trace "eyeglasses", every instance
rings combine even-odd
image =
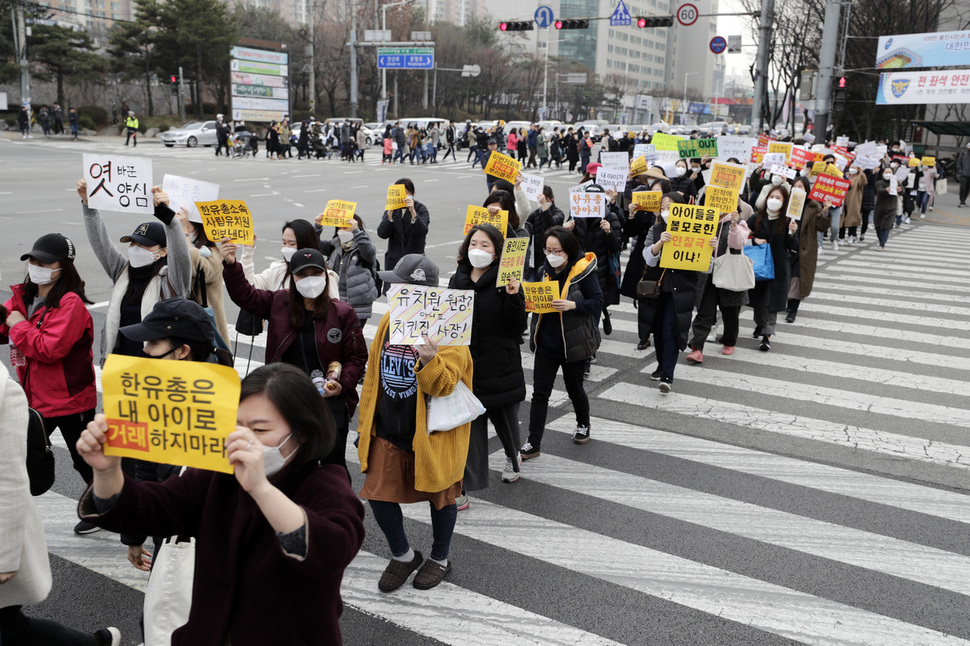
[[[564,249],[556,249],[544,248],[543,251],[546,254],[560,254],[564,253]]]

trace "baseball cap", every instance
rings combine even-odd
[[[51,263],[64,260],[74,261],[76,256],[76,250],[72,241],[66,237],[58,233],[51,233],[40,237],[35,242],[31,251],[21,256],[21,261],[25,261],[32,258],[42,263]]]
[[[497,145],[497,141],[493,138],[490,138],[487,142],[488,145]]]
[[[164,226],[159,222],[147,222],[139,225],[132,234],[121,238],[119,242],[126,243],[134,242],[141,245],[148,246],[160,245],[163,247],[167,246],[167,241]]]
[[[386,283],[407,283],[434,287],[438,286],[439,271],[436,265],[423,254],[409,254],[400,259],[393,270],[378,271],[378,276]]]
[[[157,302],[152,311],[138,324],[121,327],[119,331],[126,337],[134,341],[145,342],[171,337],[193,341],[213,342],[215,337],[213,327],[208,314],[200,305],[187,299],[175,298]]]
[[[304,268],[309,267],[316,267],[326,272],[327,268],[326,262],[322,254],[319,250],[311,248],[303,248],[294,253],[290,260],[290,273],[295,274]]]
[[[594,162],[587,165],[586,170],[590,175],[595,175],[598,169],[602,167],[602,163]]]

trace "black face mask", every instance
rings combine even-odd
[[[167,356],[175,351],[180,346],[176,346],[161,355],[155,356],[148,354],[143,348],[140,355],[144,358],[163,359]]]

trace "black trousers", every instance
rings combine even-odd
[[[721,304],[720,294],[718,289],[713,285],[712,276],[708,275],[692,325],[692,334],[690,344],[692,348],[703,351],[704,345],[715,322],[716,310],[720,309],[724,330],[721,339],[721,343],[726,346],[735,346],[739,332],[739,322],[740,306],[732,307]]]
[[[567,392],[574,407],[577,425],[590,426],[590,410],[588,398],[585,392],[583,377],[586,363],[584,360],[569,362],[562,358],[535,353],[533,393],[530,412],[529,441],[536,450],[540,447],[548,412],[548,401],[553,389],[556,375],[561,367]]]
[[[93,479],[93,470],[84,460],[77,451],[76,444],[88,423],[92,421],[95,415],[96,408],[80,413],[56,417],[44,417],[45,427],[49,438],[55,428],[59,429],[71,455],[73,467],[81,476],[85,483],[90,484]]]

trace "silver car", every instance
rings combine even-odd
[[[199,145],[210,146],[217,144],[217,121],[194,121],[184,124],[181,128],[171,129],[161,134],[160,138],[165,147],[173,147],[178,144],[193,148]]]

